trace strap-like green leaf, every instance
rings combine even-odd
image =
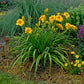
[[[51,72],[52,60],[50,53],[48,53],[49,58],[50,62],[50,74]]]

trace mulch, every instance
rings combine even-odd
[[[32,72],[29,72],[29,71],[30,66],[32,62],[27,62],[24,68],[24,71],[26,75],[25,75],[21,72],[21,68],[19,68],[19,65],[16,65],[12,71],[10,67],[12,61],[14,58],[13,56],[8,54],[8,49],[7,44],[9,43],[5,42],[10,39],[8,38],[7,40],[7,37],[4,41],[4,39],[0,39],[0,71],[4,72],[11,73],[17,77],[18,77],[23,80],[31,80],[36,82],[36,84],[39,82],[44,82],[48,84],[84,84],[84,79],[83,81],[84,77],[84,76],[78,75],[72,75],[68,73],[67,73],[62,69],[64,68],[61,68],[55,64],[52,65],[51,73],[50,74],[49,64],[48,62],[44,68],[42,65],[41,66],[40,64],[37,72],[36,77],[34,77],[34,69],[35,69],[33,66]],[[29,73],[32,74],[31,75],[30,79],[29,77]],[[4,50],[3,48],[4,46]]]

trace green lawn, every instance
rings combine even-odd
[[[11,74],[4,73],[0,72],[0,84],[38,84],[32,81],[27,81],[21,80],[17,78]],[[39,82],[41,83],[37,83],[40,84],[47,84],[45,83]]]
[[[19,80],[19,79],[12,75],[11,74],[3,73],[0,72],[0,84],[36,84],[34,82],[28,81]]]

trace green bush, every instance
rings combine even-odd
[[[78,5],[80,6],[75,8],[71,7],[69,8],[68,11],[69,13],[71,18],[70,23],[71,23],[78,26],[78,28],[80,24],[84,24],[84,5]]]
[[[66,25],[66,23],[69,18],[69,15],[67,12],[65,16],[60,13],[59,15],[59,12],[56,16],[54,15],[51,16],[50,15],[49,20],[47,20],[46,15],[41,15],[39,19],[39,21],[34,28],[25,27],[26,25],[25,26],[26,21],[24,24],[25,19],[21,18],[23,19],[18,19],[16,23],[16,25],[18,25],[22,28],[23,32],[21,35],[12,37],[10,42],[10,46],[12,54],[16,57],[15,58],[13,62],[12,68],[17,64],[19,63],[20,67],[23,66],[24,68],[25,63],[30,61],[32,61],[32,65],[31,65],[30,70],[30,72],[35,64],[35,71],[34,75],[35,77],[38,67],[38,65],[41,64],[45,66],[46,64],[46,62],[50,62],[50,73],[51,71],[51,67],[53,62],[65,68],[64,65],[66,62],[70,65],[68,58],[68,53],[66,47],[63,46],[70,44],[69,45],[71,44],[69,42],[68,44],[69,33],[73,31],[74,30],[75,32],[76,26],[70,24],[68,22]],[[44,13],[47,14],[48,10],[47,8]],[[69,69],[71,68],[69,65]],[[69,24],[69,27],[68,25],[67,24]],[[68,15],[68,18],[67,16],[67,15]],[[66,33],[67,31],[68,33]],[[25,34],[26,33],[28,34]]]
[[[81,55],[83,60],[84,60],[84,39],[80,40],[78,40],[78,47],[77,45],[78,51]]]
[[[84,1],[82,0],[46,0],[48,1],[44,0],[41,2],[43,3],[45,8],[49,8],[49,15],[56,14],[57,12],[61,12],[61,13],[65,11],[68,11],[66,10],[70,8],[70,6],[77,7],[81,4],[79,3],[84,3]]]
[[[8,35],[12,36],[15,35],[15,34],[17,30],[17,28],[15,24],[16,20],[20,17],[18,10],[14,9],[10,11],[8,11],[8,13],[4,16],[0,16],[0,33],[1,31],[0,36],[4,36]],[[18,31],[19,31],[19,30],[18,29]]]
[[[51,69],[52,62],[54,62],[59,65],[64,66],[64,63],[69,60],[64,56],[64,52],[62,52],[63,50],[60,46],[60,49],[58,45],[61,43],[64,44],[64,40],[66,37],[63,33],[59,34],[61,33],[54,33],[50,31],[46,32],[48,31],[36,31],[34,30],[32,34],[27,36],[24,32],[21,36],[16,36],[13,38],[12,38],[11,42],[14,48],[10,48],[12,49],[12,53],[16,55],[16,57],[14,61],[14,63],[12,67],[14,67],[16,63],[17,64],[19,61],[19,65],[22,66],[23,64],[23,67],[26,62],[27,61],[31,60],[33,61],[30,69],[31,72],[31,70],[34,65],[35,64],[36,64],[35,67],[35,74],[36,76],[36,72],[39,64],[41,64],[45,65],[46,63],[46,61],[50,61],[50,71]]]

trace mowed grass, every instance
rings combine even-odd
[[[47,84],[43,82],[36,83],[33,81],[20,80],[20,79],[16,77],[11,74],[5,73],[0,72],[0,84]]]

